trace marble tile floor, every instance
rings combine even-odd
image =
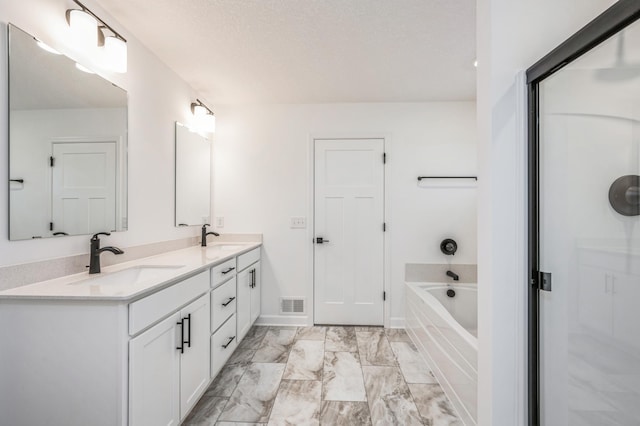
[[[349,425],[418,425],[437,426],[462,425],[445,394],[404,330],[386,329],[379,327],[264,327],[254,326],[240,344],[183,424],[203,426],[208,425]]]

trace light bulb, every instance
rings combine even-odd
[[[96,48],[98,41],[98,23],[95,17],[82,10],[73,9],[68,11],[68,22],[73,38],[73,42],[82,47]]]
[[[125,41],[114,36],[109,36],[105,38],[104,45],[104,49],[106,64],[106,66],[115,72],[122,73],[127,73],[127,46]]]
[[[207,109],[204,106],[196,104],[193,104],[193,115],[196,117],[201,117],[207,115],[208,113]]]

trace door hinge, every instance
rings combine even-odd
[[[552,291],[552,274],[547,272],[539,271],[538,271],[536,275],[537,275],[537,279],[535,280],[537,285],[536,287],[540,290],[547,291],[549,292]]]
[[[387,158],[387,154],[385,153],[383,153],[383,164],[386,164]]]
[[[386,222],[384,222],[382,228],[384,233],[385,232],[386,232],[387,227]]]
[[[50,156],[50,167],[54,167],[54,157],[52,156]]]
[[[383,291],[383,301],[386,301],[386,291]]]
[[[49,230],[52,231],[53,231],[53,224],[54,226],[53,222],[50,222],[49,225]]]

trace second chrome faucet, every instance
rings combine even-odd
[[[124,253],[124,251],[116,247],[109,246],[100,248],[100,242],[99,235],[104,235],[108,236],[111,234],[107,232],[101,232],[94,234],[90,240],[91,245],[90,250],[90,257],[89,274],[95,274],[101,272],[100,261],[100,254],[105,251],[108,251],[114,254],[119,255]]]
[[[207,226],[210,226],[210,224],[203,224],[201,232],[201,246],[206,248],[207,244],[207,236],[209,235],[220,236],[220,234],[216,232],[212,231],[207,232]]]

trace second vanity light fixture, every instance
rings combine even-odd
[[[123,37],[81,3],[77,0],[73,0],[81,9],[70,9],[66,11],[66,19],[74,38],[75,42],[84,49],[90,50],[100,47],[105,66],[115,72],[122,73],[126,73],[127,69],[127,48],[126,39]],[[105,31],[111,33],[105,36]]]
[[[196,126],[198,130],[211,133],[215,132],[215,117],[213,111],[205,105],[198,99],[196,99],[196,102],[191,103],[191,111],[196,121]]]

